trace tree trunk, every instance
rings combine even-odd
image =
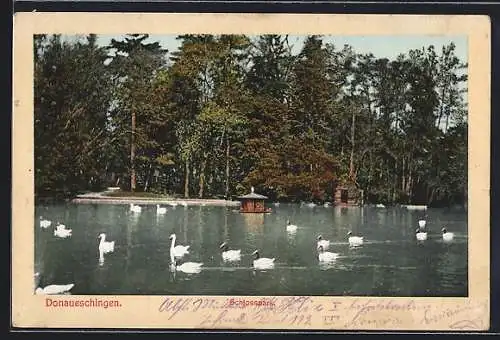
[[[201,199],[202,197],[203,199],[203,195],[205,183],[205,172],[208,154],[206,153],[204,153],[202,162],[200,168],[199,187],[198,197]]]
[[[148,190],[149,184],[151,177],[151,172],[152,164],[150,163],[146,179],[145,188],[144,186],[144,191],[147,192]]]
[[[410,156],[408,158],[406,165],[407,174],[405,186],[405,192],[408,197],[409,201],[410,204],[412,200],[412,193],[411,195],[413,183],[412,172],[413,174],[412,164],[413,162],[412,155],[410,152]],[[413,152],[413,150],[410,151]]]
[[[352,145],[350,157],[349,177],[350,178],[353,180],[354,180],[354,162],[355,142],[355,111],[353,110],[352,118],[351,135],[351,143]]]
[[[412,192],[413,180],[411,172],[411,170],[408,175],[407,181],[406,184],[406,190],[405,190],[408,197],[409,203],[411,204],[413,200],[412,195],[413,197]]]
[[[429,206],[433,203],[436,192],[436,188],[434,187],[432,188],[428,188],[427,199],[427,205]]]
[[[393,204],[396,203],[397,198],[398,178],[397,174],[398,172],[398,160],[396,159],[395,158],[394,169],[392,184],[392,202]]]
[[[184,196],[185,198],[189,198],[189,186],[190,168],[189,159],[187,159],[185,163],[185,173],[184,192]]]
[[[135,155],[136,151],[135,140],[136,120],[136,116],[135,112],[132,112],[131,123],[131,145],[130,152],[131,172],[131,176],[130,181],[131,179],[130,186],[133,193],[136,189],[136,182],[135,161]]]
[[[444,105],[445,107],[444,100],[446,88],[446,86],[443,86],[441,93],[441,100],[437,125],[436,127],[439,129],[440,127],[442,117],[444,113]]]
[[[229,187],[230,167],[230,146],[229,139],[230,138],[226,137],[226,169],[225,176],[226,174],[225,192],[225,196],[227,200],[229,197]]]
[[[403,155],[402,162],[402,183],[401,190],[404,192],[406,192],[406,184],[405,179],[406,181],[405,174],[405,158]]]

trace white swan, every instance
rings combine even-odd
[[[308,203],[307,202],[306,206],[312,208],[316,207],[316,204],[312,202]]]
[[[178,203],[184,207],[188,207],[188,206],[187,202],[183,201],[181,201]]]
[[[45,220],[41,215],[40,217],[40,227],[42,228],[46,228],[51,227],[49,226],[53,223],[49,220]]]
[[[39,287],[35,289],[35,294],[40,295],[51,295],[62,294],[70,291],[74,286],[74,284],[68,284],[64,285],[50,285],[43,288]]]
[[[72,229],[65,229],[63,225],[63,227],[59,226],[58,225],[54,231],[54,236],[61,237],[59,238],[64,238],[71,237],[72,235]]]
[[[178,271],[183,272],[189,274],[195,274],[200,273],[203,265],[203,263],[191,262],[185,262],[180,265],[177,265],[177,261],[176,260],[172,260],[171,265],[171,270],[175,272],[176,271]]]
[[[107,253],[112,252],[114,251],[115,241],[106,241],[106,235],[105,233],[101,233],[98,237],[100,239],[99,248],[98,246],[99,252],[104,254]]]
[[[330,245],[330,241],[328,240],[323,240],[322,235],[319,235],[317,238],[317,247],[319,248],[320,246],[323,247],[324,250],[328,249],[329,245]]]
[[[297,231],[297,225],[295,225],[291,224],[289,220],[288,219],[286,229],[287,231],[292,233]]]
[[[241,250],[229,250],[226,242],[224,242],[220,245],[220,249],[222,250],[222,255],[223,261],[230,261],[228,262],[235,261],[239,261],[241,258]]]
[[[255,256],[255,258],[253,261],[253,265],[255,269],[270,269],[274,268],[274,264],[275,258],[261,258],[258,249],[251,254]]]
[[[136,205],[135,205],[132,203],[130,203],[130,211],[135,213],[139,213],[143,210],[142,209],[140,206]]]
[[[420,229],[424,229],[426,225],[426,220],[422,219],[418,221],[419,227]]]
[[[168,204],[173,207],[175,207],[179,204],[178,203],[174,202],[169,202],[166,204]]]
[[[176,265],[176,270],[186,273],[191,274],[195,274],[201,272],[201,268],[203,265],[203,263],[187,262],[186,262],[177,267]]]
[[[441,229],[442,233],[442,237],[445,242],[449,242],[453,240],[454,234],[455,233],[450,232],[449,233],[445,227],[444,227]]]
[[[322,246],[319,246],[318,249],[318,258],[320,262],[331,262],[335,261],[338,257],[339,255],[338,253],[326,252],[324,250]]]
[[[383,204],[379,204],[381,203],[375,205],[377,206],[374,207],[379,208],[385,208],[387,207]]]
[[[170,250],[171,256],[172,254],[176,257],[182,257],[187,254],[189,254],[189,245],[187,246],[179,245],[175,246],[176,236],[175,234],[171,234],[169,238],[171,241],[172,239]]]
[[[427,232],[424,232],[419,229],[416,229],[416,239],[419,241],[423,241],[427,240]]]
[[[352,232],[350,230],[347,235],[348,235],[348,241],[350,246],[353,247],[361,246],[362,245],[364,241],[363,237],[357,236],[352,236]]]
[[[165,214],[167,212],[167,208],[165,207],[160,207],[160,206],[158,203],[156,207],[158,208],[156,210],[157,214]]]

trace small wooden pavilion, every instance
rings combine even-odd
[[[360,190],[357,186],[353,181],[340,181],[335,183],[334,190],[334,204],[338,205],[347,206],[352,206],[363,205],[363,201],[364,199],[363,194],[363,190]]]
[[[237,198],[241,201],[240,212],[245,213],[266,213],[271,212],[271,208],[266,208],[264,202],[268,197],[258,194],[254,193],[254,187],[251,187],[251,193]]]

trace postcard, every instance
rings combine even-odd
[[[33,13],[14,14],[13,48],[12,325],[18,328],[135,328],[164,329],[480,331],[489,329],[490,226],[489,222],[490,148],[490,22],[487,16],[269,14]]]

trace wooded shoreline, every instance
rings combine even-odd
[[[186,199],[231,198],[247,193],[251,186],[274,202],[333,202],[338,186],[362,191],[364,203],[411,204],[441,207],[467,203],[467,63],[456,56],[454,42],[441,46],[422,46],[391,60],[357,52],[350,46],[335,46],[316,35],[307,36],[299,52],[294,54],[286,35],[181,35],[176,38],[182,42],[178,51],[168,51],[157,42],[148,42],[148,34],[130,34],[105,46],[97,45],[97,35],[86,36],[36,35],[34,41],[35,194],[37,198],[71,200],[80,192],[118,186],[124,191],[153,193]]]

